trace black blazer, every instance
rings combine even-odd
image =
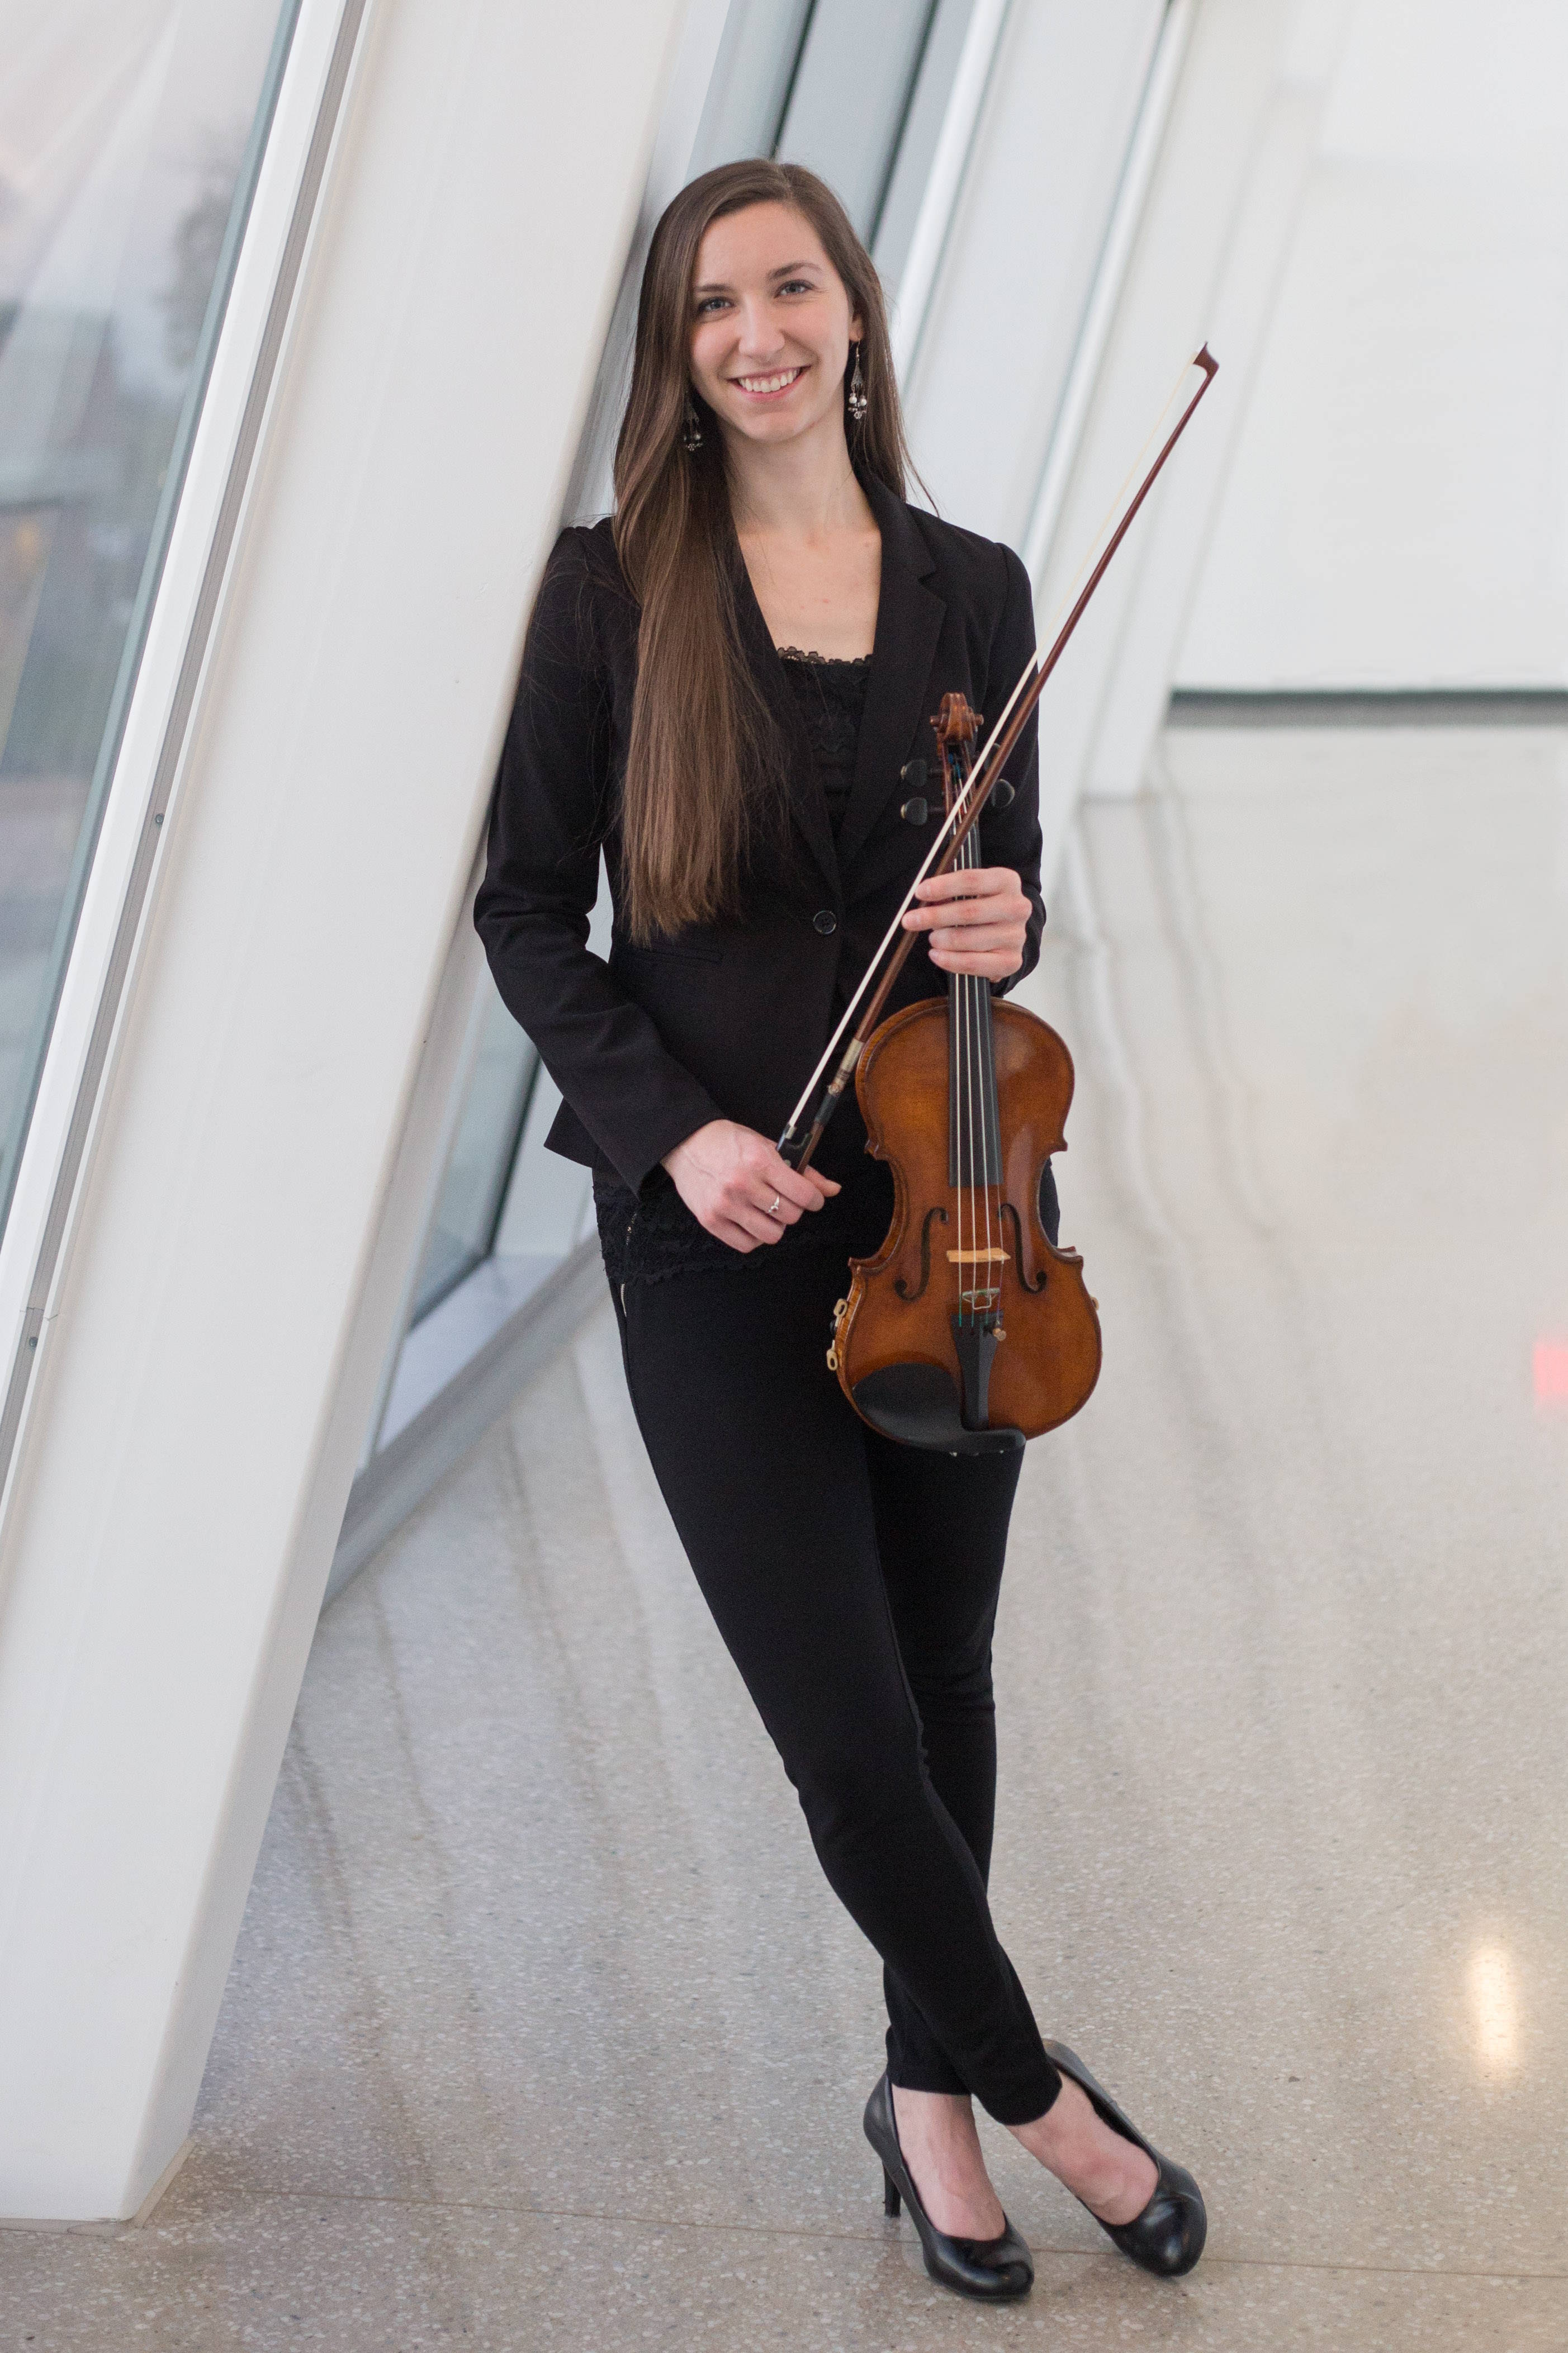
[[[934,749],[927,723],[946,691],[960,689],[984,715],[997,712],[1035,648],[1028,576],[1012,551],[910,508],[873,480],[866,482],[882,540],[879,610],[851,796],[836,842],[801,715],[736,550],[737,599],[744,650],[784,741],[793,825],[792,854],[757,861],[740,918],[636,948],[615,929],[607,965],[585,946],[604,849],[614,903],[621,903],[617,801],[630,733],[639,612],[619,570],[608,522],[563,532],[548,563],[531,622],[492,808],[487,871],[474,914],[502,999],[536,1045],[564,1101],[547,1139],[552,1149],[639,1187],[670,1149],[707,1121],[726,1116],[777,1138],[845,1003],[893,919],[933,834],[900,819],[900,765]],[[1006,810],[985,809],[979,825],[984,862],[1016,869],[1034,904],[1023,972],[1036,963],[1043,920],[1034,721],[1008,766],[1016,796]],[[929,962],[922,935],[901,974],[889,1009],[945,991],[946,976]]]

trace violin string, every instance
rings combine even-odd
[[[959,1216],[961,1253],[974,1250],[977,1234],[973,1189],[975,1175],[975,1136],[973,1116],[973,1082],[969,976],[959,975],[956,990],[960,1018],[962,1113],[965,1150],[961,1169]],[[958,1270],[959,1314],[961,1324],[970,1322],[972,1303],[965,1294],[973,1288],[973,1258],[961,1256]],[[962,752],[953,760],[960,786],[967,781]],[[961,870],[967,865],[967,840],[956,862]]]
[[[962,1246],[972,1252],[978,1247],[978,1215],[974,1191],[976,1176],[972,1022],[973,1009],[969,976],[961,976],[960,987],[963,1014],[963,1076],[965,1128],[968,1149],[965,1173],[968,1232]],[[973,1320],[973,1293],[975,1278],[973,1256],[960,1265],[960,1299],[961,1320],[966,1324]],[[961,870],[967,865],[967,841],[958,861]]]
[[[986,1251],[984,1288],[989,1291],[992,1285],[992,1263],[989,1254],[994,1246],[991,1191],[993,1177],[993,1117],[991,1075],[988,1045],[991,1018],[989,982],[983,974],[972,976],[977,1071],[976,1083],[982,1144],[980,1178],[984,1190],[985,1248]],[[980,847],[973,831],[964,845],[971,851],[970,865],[978,866]]]
[[[961,1324],[965,1321],[963,1293],[965,1250],[969,1248],[968,1219],[970,1169],[970,1134],[968,1114],[968,1083],[963,980],[962,975],[953,976],[954,1017],[958,1026],[955,1042],[958,1060],[955,1108],[959,1137],[956,1215],[958,1258],[956,1264],[958,1319]]]
[[[964,1321],[964,1253],[969,1246],[966,1219],[970,1163],[965,982],[961,973],[949,976],[953,1060],[952,1113],[955,1127],[956,1229],[956,1258],[954,1263],[957,1321],[962,1327]],[[956,798],[955,781],[962,787],[961,767],[951,747],[942,746],[944,797],[950,807]]]
[[[976,977],[976,1014],[981,1070],[981,1098],[986,1138],[985,1157],[985,1235],[988,1252],[999,1246],[1000,1237],[995,1226],[996,1209],[993,1198],[997,1176],[996,1162],[998,1133],[994,1070],[994,1018],[990,981],[983,975]],[[999,1284],[993,1261],[987,1260],[986,1292],[996,1290]],[[993,1311],[994,1301],[988,1303],[987,1314]]]
[[[974,1189],[985,1183],[985,1097],[980,1090],[980,1008],[975,1001],[975,973],[963,973],[963,992],[969,999],[969,1246],[973,1250],[980,1248],[980,1193]],[[971,1259],[969,1265],[969,1320],[975,1320],[975,1292],[978,1288],[978,1259]],[[963,843],[963,867],[973,870],[980,848],[972,832]]]
[[[964,1322],[973,1323],[976,1278],[975,1252],[979,1246],[979,1207],[974,1187],[984,1173],[979,1166],[981,1141],[976,1116],[976,1081],[973,1025],[973,976],[963,975],[961,979],[963,1006],[964,1093],[968,1149],[968,1248],[972,1255],[961,1269],[961,1275],[967,1274],[967,1283],[961,1282],[961,1309]],[[964,870],[971,864],[972,834],[963,844],[960,863]]]
[[[953,1114],[956,1126],[956,1245],[959,1255],[955,1264],[958,1316],[961,1324],[963,1319],[963,1254],[967,1246],[966,1227],[966,1188],[968,1175],[968,1148],[967,1103],[963,1021],[964,1009],[962,976],[953,975],[949,982],[954,1025],[953,1050],[955,1061]]]
[[[976,1295],[981,1287],[981,1189],[987,1184],[986,1124],[979,1004],[980,976],[960,975],[963,1103],[966,1148],[964,1175],[967,1196],[967,1234],[961,1232],[960,1249],[970,1254],[960,1261],[960,1322],[972,1324],[979,1319]],[[973,831],[964,840],[958,861],[960,871],[973,870],[977,861],[978,847]],[[989,1195],[984,1202],[986,1244],[989,1248]],[[963,1226],[964,1199],[960,1194],[960,1226]]]
[[[969,1299],[963,1295],[974,1284],[969,1255],[975,1240],[975,1205],[973,1187],[975,1183],[975,1128],[973,1124],[973,1070],[969,1034],[969,973],[957,971],[952,981],[952,999],[957,1025],[957,1118],[959,1125],[959,1254],[957,1264],[960,1324],[969,1324]],[[961,789],[967,781],[962,753],[950,754],[950,773]],[[964,842],[956,860],[960,870],[969,862],[969,842]]]
[[[984,1105],[980,1091],[977,1008],[975,1001],[975,976],[966,974],[964,981],[966,998],[966,1039],[971,1136],[970,1248],[973,1254],[969,1263],[968,1319],[972,1324],[978,1319],[976,1298],[981,1278],[980,1263],[982,1193],[985,1179]],[[963,844],[963,863],[965,869],[973,867],[973,833]]]

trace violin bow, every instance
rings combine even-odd
[[[1044,658],[1037,654],[1020,675],[962,790],[955,797],[903,902],[797,1102],[776,1149],[797,1170],[807,1166],[875,1029],[896,980],[919,935],[901,927],[922,880],[951,870],[1101,579],[1172,452],[1219,369],[1205,342],[1191,364],[1203,376],[1135,492]],[[805,1127],[803,1120],[830,1063],[833,1070]],[[875,978],[877,986],[857,1020],[855,1017]]]

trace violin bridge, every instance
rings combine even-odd
[[[1005,1262],[1008,1253],[1005,1249],[994,1247],[971,1250],[950,1250],[945,1253],[949,1262],[956,1264],[977,1264],[996,1261]]]

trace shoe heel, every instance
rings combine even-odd
[[[893,2219],[906,2207],[921,2245],[925,2271],[931,2278],[965,2296],[988,2301],[1016,2298],[1029,2292],[1035,2274],[1028,2247],[1006,2221],[1001,2235],[983,2242],[948,2236],[936,2230],[925,2211],[900,2151],[890,2084],[885,2072],[868,2100],[864,2118],[865,2136],[881,2164],[884,2177],[884,2213]]]

